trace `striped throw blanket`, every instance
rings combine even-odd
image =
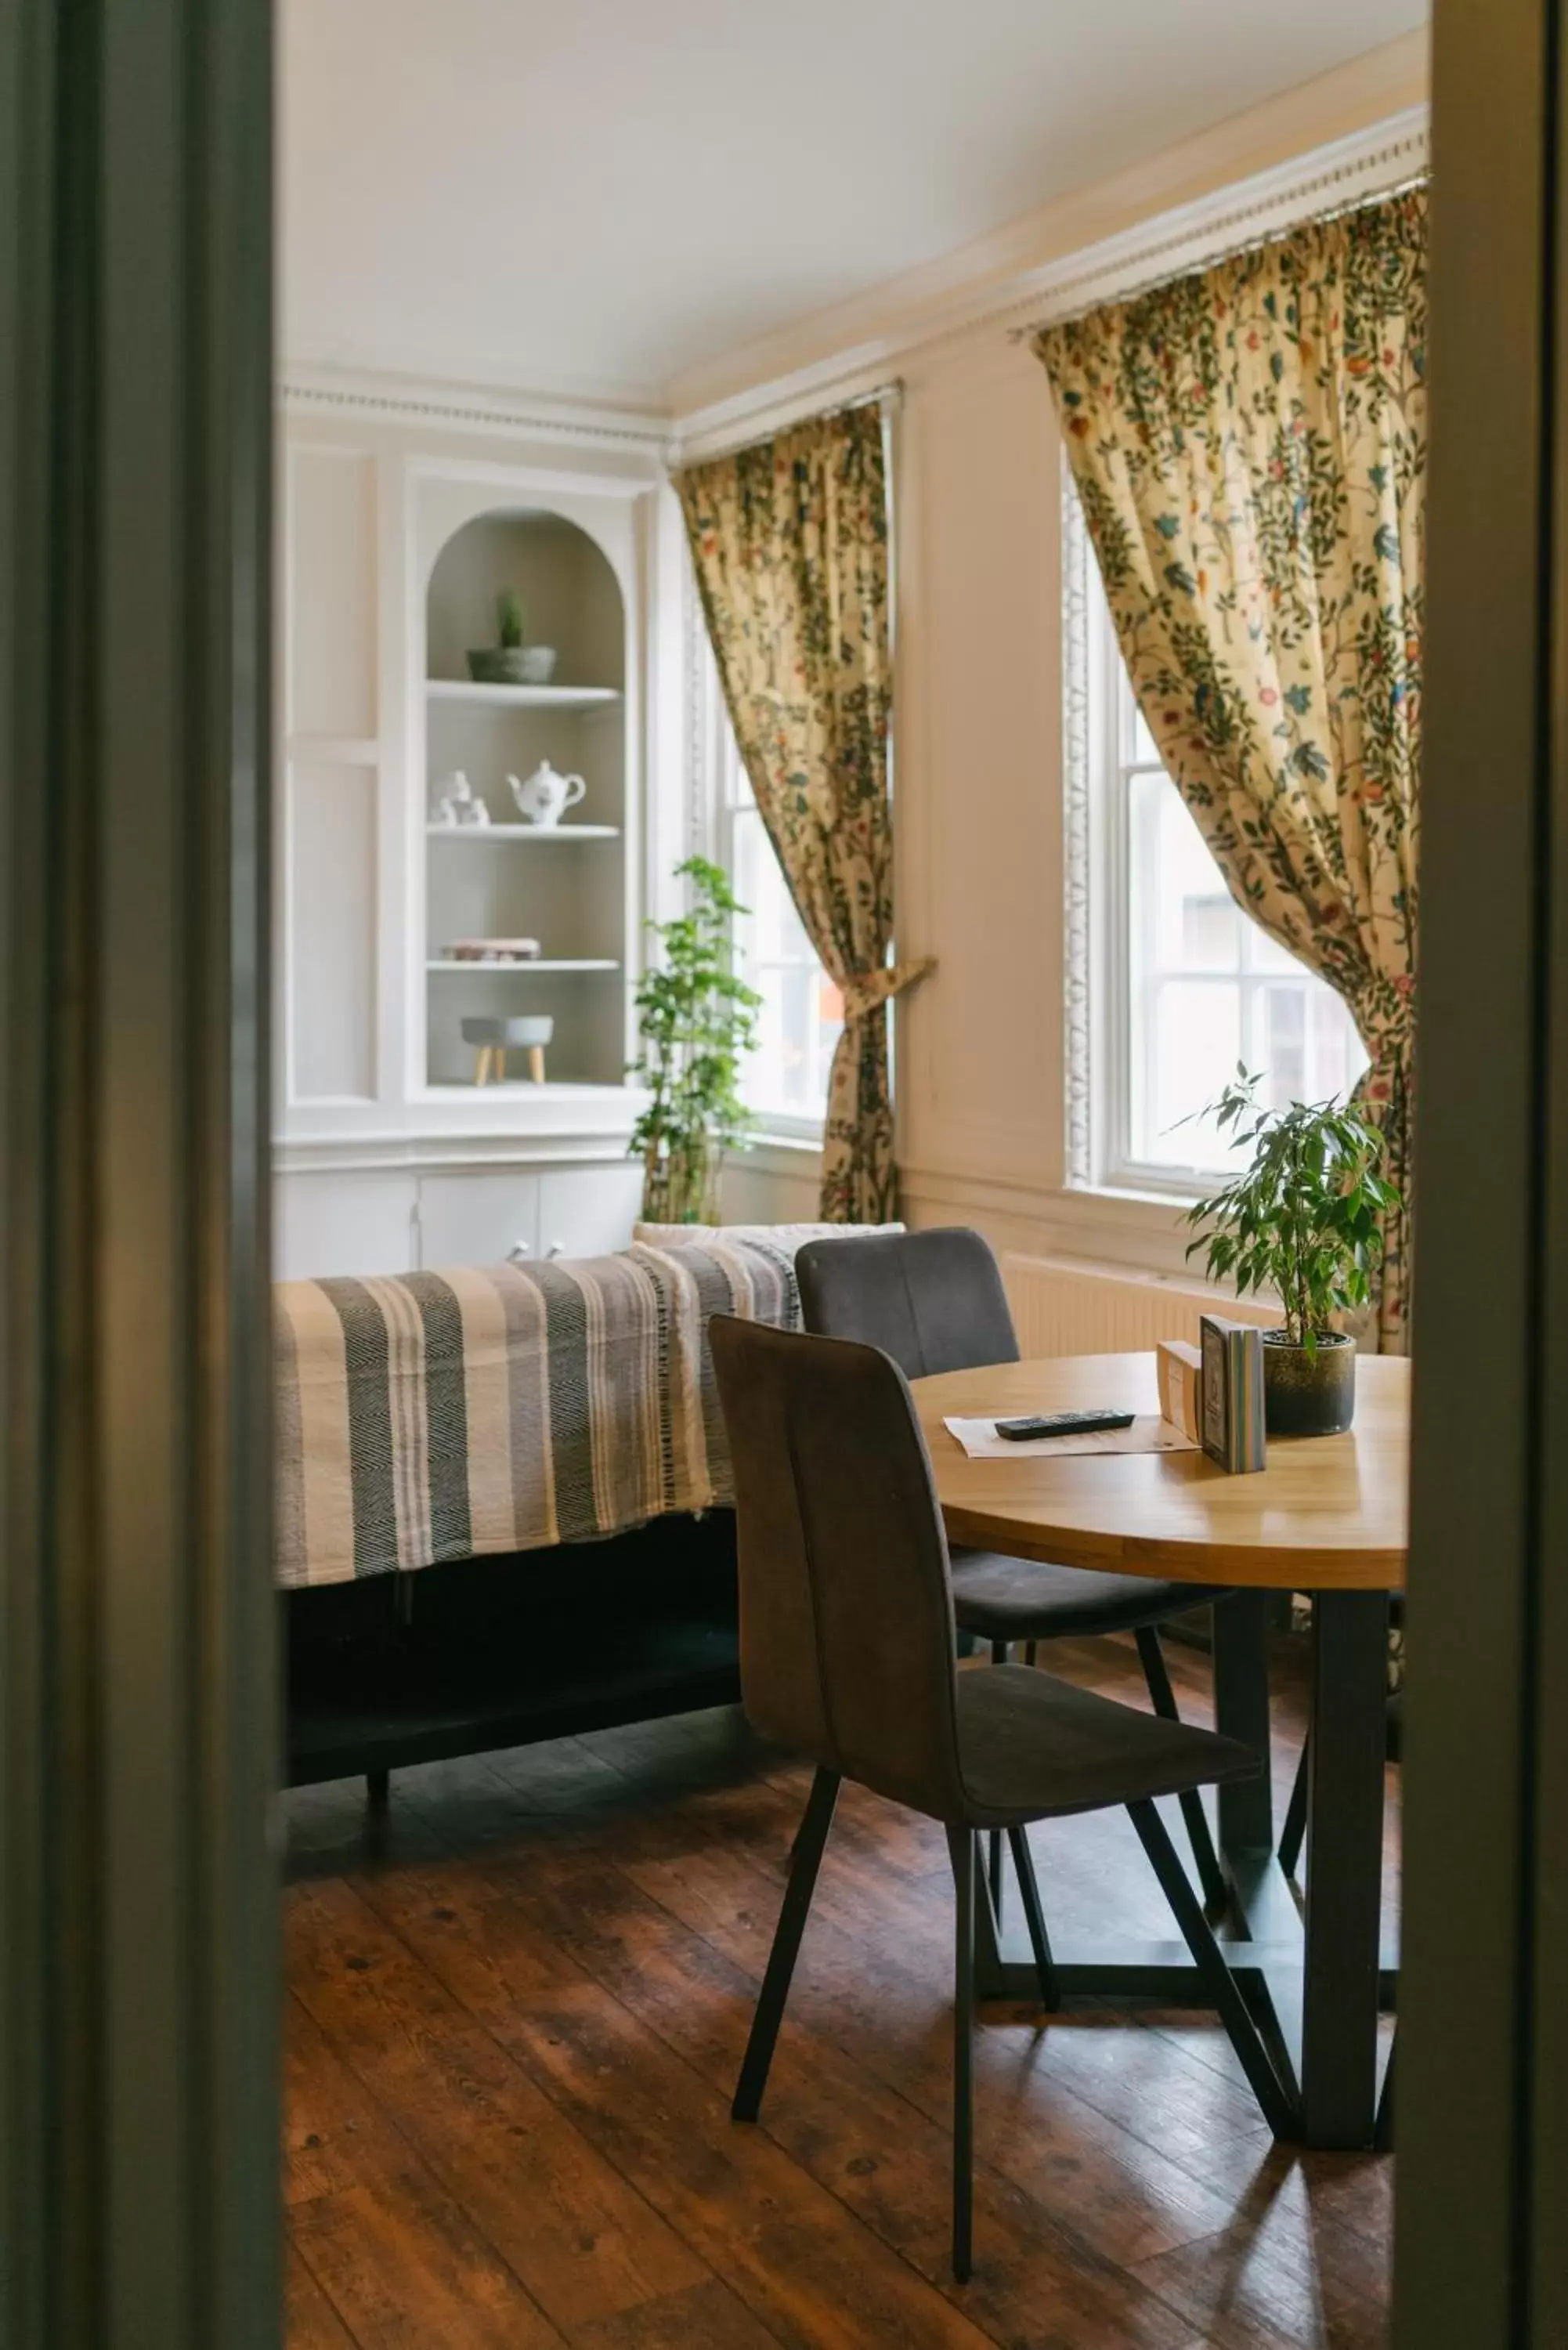
[[[764,1243],[713,1242],[664,1251],[639,1245],[608,1258],[278,1284],[276,1306],[276,1575],[284,1586],[323,1585],[463,1558],[616,1534],[664,1513],[696,1511],[732,1499],[728,1455],[705,1332],[715,1311],[794,1327],[800,1315],[791,1253]]]

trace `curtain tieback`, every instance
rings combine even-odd
[[[936,967],[935,958],[928,956],[910,960],[845,981],[841,986],[846,1024],[865,1018],[929,974]]]

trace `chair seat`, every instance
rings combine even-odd
[[[1003,1665],[969,1670],[957,1675],[957,1722],[961,1773],[969,1804],[961,1826],[1002,1827],[1130,1803],[1254,1776],[1260,1758],[1235,1741],[1105,1699],[1035,1669]]]
[[[1136,1629],[1228,1596],[1222,1589],[1119,1574],[1080,1570],[986,1552],[955,1549],[951,1554],[951,1576],[955,1619],[961,1629],[993,1640],[1013,1642]]]

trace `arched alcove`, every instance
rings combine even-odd
[[[496,643],[495,599],[505,588],[514,591],[527,608],[527,639],[557,650],[554,684],[622,688],[624,684],[625,615],[620,588],[609,558],[587,531],[560,514],[543,508],[489,511],[464,524],[444,542],[431,567],[427,594],[427,673],[433,680],[467,680],[469,650]]]
[[[426,594],[427,917],[427,1078],[433,1087],[497,1083],[498,1070],[462,1032],[464,1018],[545,1014],[556,1023],[544,1061],[548,1084],[619,1085],[625,1073],[626,609],[614,567],[591,535],[565,515],[542,508],[489,511],[466,522],[444,542],[431,567]],[[509,594],[523,607],[524,648],[552,650],[554,662],[535,660],[527,681],[473,676],[472,656],[499,646],[498,599]],[[560,775],[582,777],[583,793],[555,825],[529,825],[517,806],[507,778],[525,780],[545,763]],[[538,940],[538,966],[486,963],[452,968],[472,941]],[[451,828],[436,814],[459,773],[489,814],[489,826]],[[503,1081],[512,1087],[531,1085],[525,1051],[511,1054]]]

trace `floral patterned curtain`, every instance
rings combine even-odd
[[[844,1000],[844,1029],[830,1074],[820,1211],[825,1220],[874,1223],[896,1212],[886,1004],[930,965],[890,965],[892,850],[887,753],[891,704],[887,505],[881,418],[875,404],[813,419],[763,442],[683,470],[676,478],[705,615],[731,721],[759,808],[808,936]]]
[[[1053,384],[1070,461],[1131,681],[1163,760],[1241,907],[1345,998],[1372,1059],[1358,1096],[1386,1135],[1389,1171],[1407,1195],[1412,1130],[1427,417],[1427,192],[1419,188],[1322,222],[1128,301],[1043,331],[1035,344]],[[1402,1216],[1386,1233],[1378,1335],[1386,1351],[1404,1351],[1408,1302],[1408,1234]]]

